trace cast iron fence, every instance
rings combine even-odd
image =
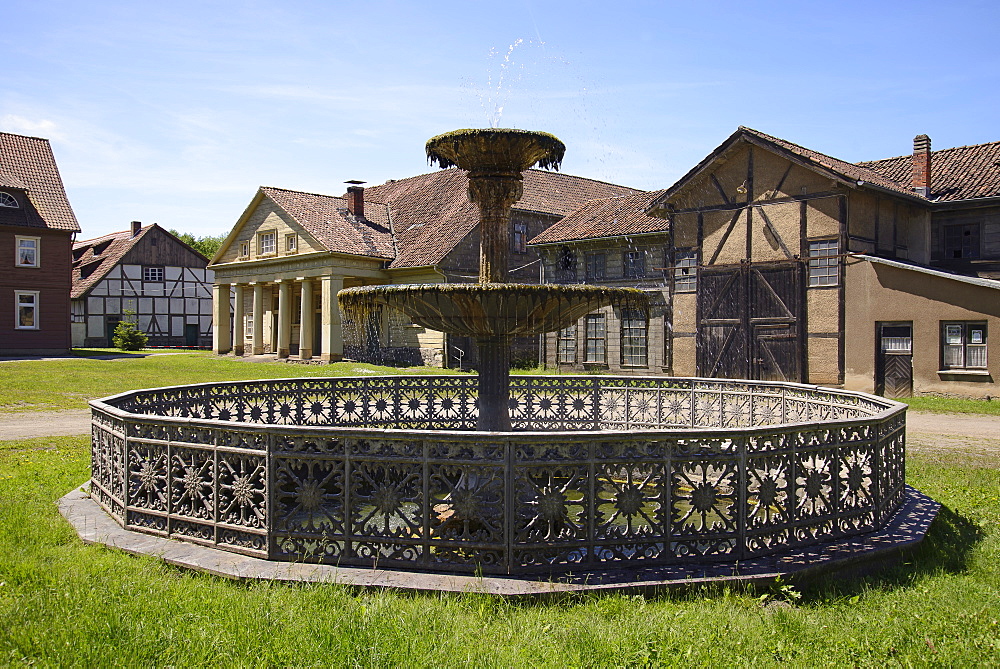
[[[93,497],[126,528],[276,560],[500,574],[594,570],[685,561],[734,561],[879,529],[901,504],[904,492],[905,405],[864,394],[803,385],[733,380],[632,377],[514,377],[511,390],[513,433],[475,433],[476,405],[474,376],[395,376],[216,383],[130,392],[93,402]]]

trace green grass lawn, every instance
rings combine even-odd
[[[86,408],[88,400],[134,389],[204,382],[303,377],[343,376],[409,373],[450,373],[446,370],[423,367],[406,369],[386,367],[357,363],[337,363],[329,365],[305,365],[276,362],[258,363],[200,352],[142,357],[134,354],[111,360],[95,360],[92,355],[114,353],[113,350],[84,350],[87,355],[57,360],[0,362],[0,413],[26,411]]]
[[[570,597],[550,602],[513,602],[485,595],[418,595],[384,591],[353,591],[337,585],[290,585],[232,581],[168,567],[154,559],[132,557],[110,549],[84,545],[55,509],[55,500],[88,478],[89,446],[86,436],[0,442],[0,661],[1,665],[86,666],[129,665],[231,666],[577,666],[999,666],[1000,657],[1000,471],[968,466],[940,466],[911,457],[907,480],[945,505],[926,540],[904,563],[884,573],[859,580],[824,580],[794,589],[777,589],[767,596],[725,588],[695,590],[654,599],[620,595]]]

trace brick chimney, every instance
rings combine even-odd
[[[914,137],[911,176],[912,174],[912,187],[915,192],[929,198],[931,190],[931,140],[925,133]]]
[[[134,237],[138,235],[141,231],[142,225],[140,221],[131,221],[131,236]]]
[[[347,188],[347,205],[349,213],[359,218],[364,218],[364,188],[360,186],[351,186]]]

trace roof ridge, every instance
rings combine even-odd
[[[968,145],[963,145],[932,150],[930,155],[940,154],[965,149],[970,149],[990,146],[991,145],[1000,145],[1000,139],[994,141]],[[903,155],[879,159],[860,161],[854,164],[862,165],[869,163],[874,163],[912,158],[912,154],[901,154]]]
[[[334,199],[339,199],[343,200],[343,195],[331,195],[313,192],[270,186],[262,186],[259,187],[260,190],[269,190],[280,191],[290,193],[294,193],[319,197],[324,197]]]

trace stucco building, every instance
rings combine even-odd
[[[0,132],[0,355],[48,355],[64,353],[70,348],[70,271],[72,238],[81,229],[69,202],[48,140]]]
[[[996,336],[1000,315],[1000,142],[931,152],[929,137],[917,136],[911,155],[856,165],[747,128],[741,128],[674,185],[656,193],[590,203],[532,240],[545,259],[545,280],[635,285],[652,292],[654,307],[648,318],[610,308],[583,318],[577,327],[546,337],[547,362],[578,369],[595,367],[624,372],[801,381],[903,396],[914,392],[980,396],[997,395],[1000,360]]]
[[[342,323],[335,296],[342,288],[362,285],[461,282],[477,281],[479,249],[478,210],[467,198],[467,175],[458,169],[448,169],[370,187],[351,186],[343,197],[264,187],[260,188],[209,266],[215,273],[214,350],[220,353],[261,354],[335,361],[347,357],[365,359],[377,351],[377,359],[439,366],[467,362],[476,355],[470,342],[413,325],[397,314],[374,313],[369,323]],[[510,280],[537,283],[540,278],[539,258],[526,242],[591,199],[636,192],[629,188],[553,172],[530,170],[524,174],[524,194],[512,212],[510,226]],[[523,343],[534,357],[536,339]]]

